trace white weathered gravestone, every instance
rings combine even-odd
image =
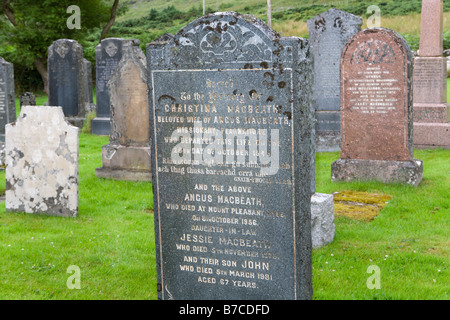
[[[62,107],[45,107],[23,106],[19,117],[16,122],[6,125],[6,210],[12,212],[39,213],[58,216],[76,216],[78,212],[78,128],[70,125],[65,121]]]

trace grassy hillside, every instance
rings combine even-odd
[[[280,0],[272,0],[272,27],[283,36],[293,36],[308,37],[307,20],[333,7],[364,17],[363,29],[367,27],[367,19],[372,13],[367,13],[367,8],[372,5],[378,5],[381,11],[381,26],[397,31],[405,37],[413,50],[417,50],[420,36],[420,24],[421,0],[365,0],[361,1],[349,0],[344,1]],[[126,14],[119,17],[109,36],[114,36],[126,38],[137,38],[141,40],[143,46],[166,32],[175,33],[189,22],[203,15],[203,0],[174,0],[170,1],[156,0],[128,0],[127,4],[128,10]],[[250,0],[246,1],[230,0],[205,0],[206,6],[206,12],[235,11],[241,13],[253,14],[267,22],[267,0]],[[444,0],[444,31],[444,45],[445,49],[450,49],[450,0]],[[92,35],[94,40],[96,35]]]

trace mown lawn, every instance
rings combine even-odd
[[[75,218],[63,218],[5,212],[4,201],[0,206],[0,299],[156,299],[156,276],[151,183],[138,183],[107,180],[95,178],[95,168],[101,166],[101,146],[107,144],[108,138],[84,134],[80,134],[80,175],[79,216]],[[313,271],[314,299],[448,299],[450,291],[449,253],[450,209],[450,150],[416,150],[415,157],[424,161],[424,179],[417,188],[399,185],[385,185],[377,183],[330,183],[330,163],[339,157],[339,153],[317,153],[317,192],[330,193],[342,190],[355,190],[387,194],[392,197],[389,203],[373,221],[365,222],[339,217],[335,218],[336,235],[333,243],[313,251]],[[73,273],[67,273],[67,268],[72,265],[80,267],[81,289],[68,289],[66,282]],[[371,275],[366,270],[373,265],[379,266],[381,289],[368,289],[366,282]],[[0,177],[4,189],[4,171]]]
[[[156,299],[156,265],[155,258],[152,189],[151,182],[138,183],[100,179],[95,176],[95,168],[101,167],[101,146],[108,143],[108,138],[81,133],[79,157],[79,214],[77,218],[63,218],[5,212],[5,203],[0,201],[0,299],[134,299],[139,300]],[[335,220],[336,234],[333,243],[313,251],[313,275],[314,299],[401,299],[448,300],[450,296],[450,150],[415,150],[415,158],[424,161],[424,178],[418,187],[372,183],[330,183],[331,163],[339,158],[339,153],[318,153],[316,157],[316,178],[317,192],[330,193],[346,190],[362,191],[389,195],[391,199],[374,220],[367,222],[337,216]],[[81,289],[68,289],[66,282],[74,272],[67,273],[67,269],[73,265],[80,268]],[[375,265],[380,271],[380,289],[369,289],[366,282],[374,274],[366,272]],[[0,170],[0,191],[5,189],[5,172]],[[38,104],[45,102],[45,97],[38,97]]]

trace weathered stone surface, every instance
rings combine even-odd
[[[19,117],[16,122],[6,126],[6,211],[76,217],[78,210],[78,128],[71,126],[65,121],[63,112],[61,107],[23,106]]]
[[[136,54],[141,56],[143,61],[145,58],[139,46],[140,45],[140,41],[136,39],[128,40],[117,38],[108,38],[102,40],[100,44],[96,47],[96,92],[97,114],[96,118],[92,119],[91,123],[92,133],[99,135],[110,135],[110,116],[111,116],[109,91],[107,86],[108,82],[116,70],[125,52]]]
[[[404,183],[411,183],[409,176],[421,177],[420,166],[414,165],[418,160],[413,160],[413,147],[412,82],[413,74],[412,53],[406,41],[394,31],[382,28],[371,28],[360,32],[350,39],[343,51],[341,63],[341,113],[342,142],[341,147],[341,159],[332,164],[332,181],[353,179],[360,180],[377,180],[388,183],[390,177],[393,182],[403,182],[399,179],[404,178]],[[397,170],[413,170],[405,175],[396,173]],[[421,180],[417,180],[414,184],[418,184]],[[393,170],[395,163],[398,168]]]
[[[87,102],[86,91],[85,68],[83,54],[83,48],[77,41],[69,39],[60,39],[53,42],[48,51],[49,94],[48,106],[61,106],[68,121],[79,125],[81,120],[81,125],[86,113],[86,106]]]
[[[13,64],[8,62],[1,57],[0,58],[0,143],[5,142],[5,125],[9,123],[14,122],[16,118],[15,99],[14,76],[14,69]]]
[[[311,198],[311,219],[312,247],[315,248],[321,247],[333,242],[335,234],[334,213],[334,206],[333,195],[320,193],[315,193]]]
[[[447,84],[446,69],[446,59],[443,57],[418,57],[414,59],[414,104],[447,104],[447,92],[446,88]]]
[[[417,186],[421,182],[423,175],[423,164],[421,160],[401,161],[390,161],[351,159],[339,159],[332,163],[332,170],[331,181],[335,182],[338,181],[368,181],[372,180],[384,183],[399,183],[408,184],[412,186]]]
[[[149,111],[147,77],[147,70],[145,65],[145,61],[140,60],[139,55],[125,53],[115,72],[108,82],[111,112],[111,131],[109,145],[103,146],[102,151],[103,167],[96,169],[96,175],[99,177],[128,180],[151,180],[151,159],[149,135],[150,134],[149,119]]]
[[[307,24],[309,31],[309,39],[314,57],[314,95],[316,115],[316,149],[318,152],[325,151],[336,151],[340,150],[340,61],[342,50],[349,39],[355,34],[361,30],[362,18],[340,10],[333,8],[309,20]],[[329,118],[333,118],[333,126],[328,122]]]
[[[419,50],[419,55],[422,57],[441,57],[443,53],[443,0],[422,0],[421,23]]]
[[[307,41],[296,37],[283,38],[255,17],[228,12],[208,15],[192,22],[174,36],[167,36],[147,46],[151,130],[158,294],[159,299],[312,299],[311,225],[311,177],[314,149],[312,145],[313,111],[311,106],[312,58]]]

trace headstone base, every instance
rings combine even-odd
[[[97,117],[91,120],[91,133],[97,135],[110,135],[110,117]]]
[[[401,183],[416,186],[421,182],[423,175],[423,161],[415,159],[411,161],[391,161],[373,160],[351,159],[339,159],[331,164],[331,182],[343,181],[347,182],[354,181],[368,181],[372,180],[384,183]]]
[[[151,172],[145,171],[132,170],[120,169],[113,169],[107,168],[101,167],[103,168],[96,168],[95,175],[100,178],[112,179],[114,180],[137,181],[152,181],[152,176]]]
[[[107,145],[102,147],[103,167],[96,169],[96,177],[109,178],[119,180],[142,181],[152,181],[151,158],[150,147],[123,146],[121,145]]]
[[[333,152],[340,151],[341,139],[341,135],[339,131],[326,131],[318,132],[316,131],[315,139],[316,147],[316,152]]]
[[[312,247],[315,248],[321,247],[333,242],[335,234],[334,213],[334,199],[333,195],[327,194],[318,193],[314,193],[311,198],[311,225],[312,243]]]
[[[421,123],[443,123],[450,122],[450,104],[426,104],[418,103],[414,105],[414,122]]]
[[[414,128],[413,132],[414,136],[414,147],[420,149],[433,148],[437,148],[450,149],[450,123],[414,123]]]

